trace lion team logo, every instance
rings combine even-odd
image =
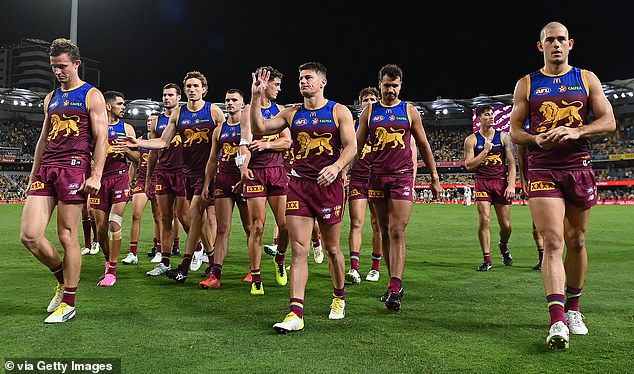
[[[176,134],[170,142],[170,146],[174,147],[178,147],[181,143],[182,145],[182,139],[180,135],[181,134]]]
[[[197,129],[185,129],[183,133],[186,139],[183,143],[183,147],[191,146],[195,144],[208,143],[209,139],[208,134],[210,130],[208,129],[199,130]]]
[[[375,151],[379,150],[384,150],[385,146],[389,144],[389,143],[393,143],[391,148],[395,148],[401,144],[401,149],[406,149],[403,139],[405,133],[405,129],[395,129],[390,127],[391,132],[388,132],[386,128],[381,127],[377,127],[375,131],[376,142],[375,143],[372,150]]]
[[[330,143],[332,136],[330,133],[320,134],[313,132],[315,138],[311,137],[308,133],[304,132],[300,132],[297,136],[297,140],[300,145],[299,154],[295,156],[298,159],[307,158],[309,153],[313,149],[319,149],[314,155],[320,155],[326,151],[328,155],[333,155],[334,151]]]
[[[233,145],[229,143],[223,143],[222,150],[222,156],[221,160],[224,161],[228,161],[233,156],[237,154],[238,150],[238,146]]]
[[[142,167],[146,167],[148,163],[149,155],[148,153],[143,153],[140,160],[140,166]]]
[[[57,114],[53,114],[50,119],[52,126],[52,128],[49,133],[47,140],[55,140],[60,133],[64,132],[63,136],[68,138],[73,132],[75,137],[80,135],[78,124],[80,117],[76,115],[67,116],[63,114],[64,119],[62,120]]]
[[[565,107],[561,108],[554,102],[550,101],[546,101],[542,103],[539,109],[545,120],[541,122],[536,130],[539,134],[555,128],[562,123],[563,126],[567,126],[569,127],[577,121],[581,127],[583,124],[583,120],[579,112],[583,107],[585,105],[580,101],[575,101],[571,103],[561,100]]]
[[[372,147],[370,145],[366,144],[364,144],[361,154],[360,159],[364,159],[366,155],[370,153],[372,151]]]
[[[502,165],[503,163],[501,156],[501,154],[488,154],[484,159],[481,164],[485,166],[491,166]]]

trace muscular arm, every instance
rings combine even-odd
[[[501,134],[504,144],[504,149],[505,155],[508,171],[508,183],[507,188],[505,192],[505,197],[509,198],[513,198],[515,195],[516,173],[516,165],[515,160],[514,149],[512,141],[511,142],[510,137],[506,132]]]
[[[148,153],[148,160],[146,176],[146,181],[150,181],[156,167],[157,162],[158,158],[158,150],[150,150]],[[149,139],[153,139],[157,137],[156,130],[158,120],[157,116],[152,122],[149,132],[148,137]]]
[[[32,182],[34,175],[39,169],[43,152],[45,148],[48,141],[48,134],[50,130],[50,119],[48,115],[48,106],[52,95],[51,91],[46,97],[44,101],[44,119],[42,129],[38,140],[35,149],[34,156],[34,160],[30,174],[28,183],[29,189]]]
[[[213,130],[212,140],[212,144],[210,154],[206,164],[202,194],[203,199],[208,199],[209,190],[210,186],[213,186],[214,181],[217,171],[217,165],[219,150],[219,141],[218,143],[219,136],[222,126],[218,126]]]
[[[410,104],[408,106],[408,110],[412,119],[411,131],[416,141],[422,160],[429,170],[431,177],[431,187],[434,198],[438,198],[442,189],[440,182],[432,149],[427,139],[422,123],[422,119],[418,110]]]
[[[343,148],[343,149],[338,159],[332,164],[323,168],[320,172],[317,180],[318,184],[323,186],[328,185],[334,181],[339,173],[350,163],[357,153],[357,144],[355,141],[354,125],[352,115],[349,109],[340,103],[335,106],[335,111],[337,114],[337,121],[339,124],[339,133]]]
[[[84,189],[86,193],[92,194],[96,194],[99,190],[101,186],[101,179],[107,153],[108,145],[107,137],[108,119],[105,101],[101,92],[95,89],[89,92],[91,106],[89,110],[89,115],[93,137],[95,141],[94,146],[92,163],[93,167],[91,177],[86,180]]]
[[[151,150],[158,150],[168,148],[171,141],[175,135],[177,130],[177,122],[179,114],[179,110],[175,110],[171,115],[168,124],[165,129],[164,129],[160,138],[153,138],[145,140],[139,140],[134,137],[127,137],[126,140],[130,147],[140,147],[147,148]]]
[[[529,114],[529,104],[527,94],[527,77],[522,77],[517,83],[514,90],[514,100],[513,107],[510,118],[510,137],[513,142],[519,145],[533,145],[537,144],[537,137],[528,133],[524,130],[524,126]]]
[[[137,149],[132,149],[128,147],[123,143],[125,154],[127,159],[132,162],[135,163],[139,161],[140,155],[140,151]],[[126,137],[135,136],[136,134],[134,128],[130,124],[126,123],[125,124]]]
[[[601,82],[595,74],[589,71],[585,71],[588,85],[588,102],[591,110],[595,117],[594,121],[588,124],[575,128],[564,126],[557,127],[548,133],[548,138],[554,142],[560,142],[582,138],[588,138],[603,135],[617,129],[612,106],[606,98],[602,88]]]
[[[491,141],[487,140],[484,147],[483,151],[478,154],[478,156],[474,156],[475,152],[474,152],[476,144],[476,134],[470,134],[465,140],[464,146],[465,166],[468,170],[472,170],[478,167],[486,157],[491,149],[492,149],[492,145]]]

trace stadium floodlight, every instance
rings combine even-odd
[[[131,114],[134,116],[137,116],[139,112],[140,111],[136,108],[134,108],[131,110]]]
[[[145,111],[146,116],[147,116],[149,117],[152,113],[152,111],[148,109],[146,110]]]
[[[442,114],[445,115],[447,115],[449,111],[448,112],[448,108],[447,110],[446,108],[442,110]]]

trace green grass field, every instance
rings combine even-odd
[[[510,242],[515,266],[504,267],[498,252],[493,257],[493,270],[484,274],[474,271],[482,260],[477,238],[477,215],[475,207],[416,204],[408,229],[408,255],[404,280],[405,295],[401,312],[389,312],[377,298],[386,290],[387,272],[383,266],[381,282],[346,286],[347,310],[345,320],[328,320],[332,286],[326,262],[318,266],[310,259],[310,275],[305,302],[305,331],[280,336],[271,327],[288,313],[289,288],[276,285],[272,258],[263,254],[264,297],[250,296],[248,284],[241,282],[249,267],[245,239],[235,214],[229,253],[223,268],[223,286],[218,290],[198,289],[199,271],[192,274],[185,284],[177,284],[165,277],[151,278],[144,274],[153,267],[145,253],[151,246],[151,213],[147,207],[141,234],[139,265],[119,266],[117,285],[109,289],[95,286],[103,270],[103,255],[84,257],[82,276],[77,298],[77,317],[68,323],[50,326],[43,323],[55,283],[50,272],[30,255],[18,240],[22,205],[0,205],[0,245],[1,357],[100,358],[120,357],[123,373],[282,373],[286,372],[313,373],[632,373],[634,346],[634,242],[632,238],[633,209],[620,206],[600,206],[593,208],[587,238],[590,265],[581,305],[590,333],[586,336],[572,336],[568,351],[549,351],[545,345],[549,320],[540,273],[531,269],[538,259],[530,231],[529,207],[512,206],[513,233]],[[370,266],[370,232],[368,220],[360,267],[363,278]],[[124,217],[124,242],[121,259],[128,251],[130,209]],[[341,246],[347,260],[348,221],[345,217]],[[264,242],[272,240],[272,225],[269,218]],[[58,246],[53,223],[46,234]]]

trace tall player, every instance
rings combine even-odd
[[[205,177],[202,192],[203,199],[207,198],[210,193],[214,195],[217,224],[217,233],[214,245],[215,254],[213,263],[206,279],[199,283],[200,287],[206,289],[216,289],[220,287],[223,266],[225,257],[228,251],[228,247],[234,204],[237,205],[247,240],[249,236],[249,218],[246,201],[242,196],[242,184],[240,170],[235,162],[241,137],[240,121],[244,107],[244,93],[238,89],[229,89],[225,95],[225,104],[228,115],[227,120],[213,131],[211,152],[206,166]]]
[[[183,146],[180,134],[175,134],[169,141],[166,148],[159,150],[150,150],[148,158],[147,178],[156,175],[155,191],[161,219],[160,250],[156,256],[158,263],[155,268],[145,273],[150,276],[158,276],[166,273],[171,267],[171,259],[172,247],[175,236],[176,220],[181,223],[187,233],[189,229],[189,203],[186,198],[185,185],[185,180],[183,176]],[[181,94],[181,87],[174,83],[168,83],[163,87],[162,96],[163,112],[158,115],[150,128],[149,139],[161,138],[164,131],[168,126],[171,115],[178,111]]]
[[[128,171],[128,160],[136,163],[139,159],[139,151],[130,149],[126,146],[125,137],[135,137],[135,132],[132,126],[122,120],[125,112],[124,94],[114,91],[106,91],[104,95],[109,122],[108,131],[109,148],[103,171],[101,190],[96,194],[91,194],[89,201],[94,213],[98,236],[98,240],[106,258],[105,275],[98,283],[98,285],[107,287],[115,285],[118,260],[122,239],[122,226],[123,216],[129,197],[129,189],[130,183]]]
[[[148,201],[150,202],[154,225],[154,238],[160,237],[160,218],[156,198],[155,189],[156,179],[154,175],[147,179],[147,167],[149,155],[149,150],[145,148],[139,148],[139,161],[130,163],[128,172],[130,180],[135,182],[132,192],[132,220],[130,228],[130,251],[126,257],[122,260],[122,264],[138,264],[137,250],[142,216]],[[148,132],[142,135],[142,139],[148,139],[149,131],[157,116],[153,114],[147,118],[146,125]]]
[[[181,263],[173,270],[162,262],[164,272],[170,278],[180,283],[185,282],[196,246],[201,237],[206,249],[211,249],[216,233],[214,207],[202,198],[202,188],[204,181],[205,166],[207,162],[211,148],[211,136],[215,127],[223,123],[225,118],[221,109],[217,106],[203,100],[208,90],[207,78],[200,71],[191,71],[186,74],[183,82],[188,101],[186,105],[181,106],[171,114],[169,121],[160,138],[141,140],[131,137],[127,138],[128,142],[134,145],[151,149],[166,149],[178,131],[182,141],[186,198],[190,202],[189,215],[189,221],[190,225],[187,239],[186,252]],[[210,221],[215,223],[211,229]],[[163,257],[167,253],[163,249]]]
[[[494,128],[494,114],[492,105],[487,104],[476,107],[476,117],[480,120],[481,128],[476,132],[467,136],[464,143],[465,167],[469,170],[476,169],[475,176],[475,198],[479,221],[478,236],[484,261],[477,271],[489,271],[492,267],[492,263],[490,251],[490,223],[491,205],[493,203],[499,227],[499,248],[505,266],[512,266],[513,262],[508,246],[508,241],[512,232],[510,216],[510,210],[511,200],[515,195],[516,165],[513,145],[508,134]]]
[[[511,137],[515,143],[527,146],[527,151],[530,209],[533,220],[544,241],[544,254],[541,271],[550,315],[550,329],[546,341],[548,348],[563,349],[569,347],[569,333],[584,335],[588,333],[579,305],[588,264],[585,237],[591,207],[596,205],[596,180],[591,166],[590,145],[588,138],[601,135],[614,131],[616,126],[613,110],[603,91],[601,82],[593,72],[569,65],[568,58],[574,43],[564,25],[558,22],[550,22],[541,29],[537,49],[543,53],[544,67],[521,78],[515,86],[513,110],[511,114]],[[571,113],[564,122],[552,113]],[[527,132],[524,128],[527,118],[530,122]],[[592,112],[594,120],[590,123],[589,116]],[[564,260],[564,244],[567,248]]]
[[[277,250],[275,256],[276,281],[281,285],[287,285],[287,276],[284,263],[288,242],[285,211],[287,199],[288,177],[284,166],[283,153],[290,148],[291,144],[290,130],[285,129],[278,134],[268,136],[252,135],[248,105],[241,121],[241,154],[245,155],[244,163],[240,167],[244,189],[243,194],[247,201],[250,220],[249,224],[250,232],[248,243],[250,263],[251,285],[251,295],[264,295],[260,268],[262,248],[262,237],[266,220],[266,205],[268,200],[278,228]],[[261,70],[269,72],[269,79],[258,98],[263,118],[270,119],[282,111],[284,107],[274,101],[281,90],[281,83],[283,75],[277,70],[269,66],[257,68],[255,75]]]
[[[431,187],[436,199],[442,190],[432,150],[427,140],[420,113],[412,104],[401,100],[399,96],[403,80],[403,72],[397,65],[389,64],[381,68],[378,75],[378,82],[381,93],[381,101],[371,104],[362,112],[357,133],[357,142],[360,155],[369,133],[371,138],[372,150],[368,196],[370,204],[373,204],[381,231],[383,252],[389,269],[390,279],[386,293],[381,297],[387,309],[394,311],[400,310],[403,293],[402,281],[404,272],[406,255],[406,230],[409,220],[413,203],[414,175],[414,166],[410,142],[415,140],[423,160],[430,171],[432,179]]]
[[[314,219],[318,219],[322,235],[322,244],[328,256],[329,268],[333,284],[333,298],[330,308],[329,319],[340,319],[345,317],[345,287],[344,282],[345,260],[340,247],[340,238],[345,196],[341,171],[350,163],[356,152],[352,114],[346,106],[324,98],[324,89],[327,83],[326,68],[319,62],[308,62],[299,67],[299,89],[304,99],[302,104],[286,108],[273,118],[266,120],[262,117],[261,99],[269,77],[267,71],[262,69],[253,75],[252,100],[250,110],[251,124],[254,134],[263,135],[276,134],[290,127],[295,158],[289,184],[286,209],[287,223],[292,253],[292,263],[290,271],[290,311],[282,322],[274,324],[273,328],[280,333],[302,330],[304,326],[303,313],[305,290],[308,278],[308,258]]]
[[[67,39],[59,38],[51,43],[49,51],[51,68],[60,86],[47,95],[44,101],[44,118],[42,130],[35,150],[33,166],[29,178],[29,190],[22,213],[20,233],[21,241],[37,260],[50,269],[57,281],[54,296],[47,308],[49,314],[44,323],[63,323],[76,316],[75,298],[81,270],[81,250],[77,233],[83,206],[86,202],[87,194],[97,194],[101,187],[101,178],[107,150],[107,118],[105,101],[101,92],[78,77],[78,69],[81,63],[79,48]],[[53,244],[45,237],[45,231],[56,205],[58,237],[64,252],[63,261]],[[91,172],[91,147],[94,143]]]

